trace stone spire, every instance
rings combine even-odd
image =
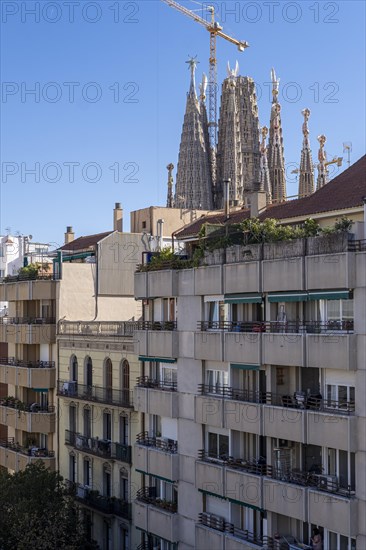
[[[261,130],[261,134],[262,138],[260,149],[261,154],[260,163],[260,189],[266,192],[266,201],[267,205],[272,203],[272,196],[270,179],[268,165],[267,151],[266,140],[268,133],[268,129],[265,125]]]
[[[277,79],[273,68],[271,72],[272,88],[272,101],[268,150],[268,162],[272,191],[272,198],[273,202],[282,202],[286,200],[285,162],[282,132],[281,115],[280,116],[281,107],[278,101],[279,79]]]
[[[191,74],[190,88],[187,97],[186,110],[183,125],[177,170],[174,206],[178,208],[211,210],[213,206],[212,175],[211,167],[208,126],[205,102],[205,79],[202,83],[200,101],[197,97],[195,82],[195,72],[197,64],[196,58],[192,58],[188,61]]]
[[[324,147],[326,140],[326,135],[321,135],[316,139],[318,139],[320,146],[318,153],[318,159],[319,161],[318,166],[317,189],[319,189],[328,183],[328,172],[326,164],[327,160],[326,151],[325,153]]]
[[[168,180],[167,187],[168,185],[167,198],[167,202],[166,206],[169,208],[173,208],[173,179],[172,172],[174,168],[174,166],[171,162],[167,167],[168,173]]]
[[[255,88],[253,80],[247,77],[238,76],[239,67],[237,62],[234,70],[228,64],[228,76],[224,81],[222,87],[217,155],[216,189],[215,204],[216,208],[222,208],[224,203],[224,194],[223,181],[231,180],[229,195],[231,205],[238,206],[248,205],[248,194],[259,181],[260,172],[259,125]]]
[[[314,170],[311,151],[310,146],[309,137],[308,120],[310,116],[310,109],[305,109],[301,112],[304,117],[304,122],[302,128],[303,136],[303,145],[301,153],[300,169],[299,186],[298,194],[300,198],[310,195],[314,192]]]

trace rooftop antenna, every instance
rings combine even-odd
[[[347,161],[348,167],[350,167],[351,159],[352,146],[352,142],[343,142],[343,153],[347,153]]]

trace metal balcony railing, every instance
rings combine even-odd
[[[132,337],[134,332],[137,328],[138,323],[130,321],[122,322],[81,322],[59,321],[58,326],[58,335],[88,336],[103,337]]]
[[[18,367],[27,368],[55,368],[55,361],[45,361],[37,360],[35,361],[19,360],[13,357],[8,357],[6,358],[0,358],[0,364],[2,365]]]
[[[101,495],[99,491],[93,490],[89,487],[73,482],[67,480],[67,484],[71,493],[77,501],[89,507],[97,510],[107,515],[114,515],[129,520],[131,519],[131,504],[125,501],[115,497]]]
[[[65,381],[59,380],[57,387],[57,395],[62,397],[71,397],[74,399],[78,399],[88,401],[92,401],[130,408],[133,406],[132,391],[128,390],[116,390],[116,389],[90,385],[79,384],[78,382],[70,381]]]
[[[363,240],[352,240],[348,242],[348,251],[355,252],[362,252],[366,251],[366,239],[361,239]]]
[[[111,440],[100,439],[96,437],[88,437],[76,432],[68,430],[65,430],[65,444],[73,446],[75,448],[94,455],[106,458],[112,458],[131,464],[131,446],[121,444],[110,441]]]
[[[40,448],[35,445],[24,447],[15,442],[15,438],[13,436],[12,438],[0,439],[0,447],[6,448],[18,453],[28,456],[43,458],[55,458],[55,452],[48,450],[44,448]]]
[[[136,323],[137,327],[136,330],[141,330],[162,331],[173,331],[177,329],[177,322],[175,321],[140,321]]]
[[[178,450],[178,441],[166,438],[153,436],[149,436],[148,431],[139,433],[136,437],[136,443],[143,446],[152,447],[159,450],[172,454],[176,454]]]
[[[235,458],[224,453],[220,455],[203,450],[198,451],[198,459],[205,462],[211,462],[223,466],[236,469],[250,474],[267,477],[288,483],[312,488],[329,493],[335,493],[349,498],[355,494],[355,487],[340,480],[337,476],[322,474],[322,465],[313,466],[311,470],[307,471],[295,468],[289,469],[277,468],[271,465],[266,464],[266,461],[262,456],[257,459],[253,458],[249,460]]]
[[[167,391],[177,391],[177,381],[163,381],[150,378],[147,376],[137,377],[137,387],[156,389]]]
[[[329,334],[342,332],[349,333],[353,333],[354,329],[354,322],[352,318],[348,320],[331,320],[326,322],[310,321],[289,321],[285,322],[277,321],[270,321],[266,322],[258,321],[249,322],[233,321],[199,321],[197,327],[199,331],[220,331],[240,333],[263,333],[310,334]]]
[[[31,325],[35,324],[38,325],[51,324],[55,324],[56,321],[54,317],[10,317],[6,316],[0,318],[0,325],[20,325],[24,324],[27,325]]]
[[[26,273],[28,274],[13,275],[9,275],[5,277],[2,281],[4,283],[11,283],[24,281],[37,280],[50,280],[54,279],[54,278],[53,274],[44,274],[30,273]]]
[[[262,537],[247,530],[243,530],[238,528],[232,523],[227,522],[223,517],[208,513],[200,513],[198,519],[198,524],[232,535],[237,538],[250,542],[250,543],[266,549],[270,550],[274,549],[273,538],[265,536]]]
[[[163,499],[157,497],[157,492],[156,487],[143,487],[136,492],[136,498],[138,501],[153,505],[165,511],[172,513],[177,513],[177,503]]]
[[[350,415],[355,414],[355,402],[352,400],[343,400],[339,401],[327,398],[323,398],[321,394],[312,394],[308,395],[306,391],[296,391],[293,395],[285,394],[278,394],[271,392],[265,392],[234,388],[227,386],[200,384],[198,387],[198,394],[212,397],[216,397],[253,403],[270,405],[303,410],[309,410],[333,414]]]

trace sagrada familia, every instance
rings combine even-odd
[[[239,76],[239,67],[237,62],[235,69],[231,69],[228,63],[228,75],[222,85],[217,146],[215,150],[210,147],[209,126],[206,104],[207,79],[205,75],[199,87],[200,93],[198,98],[196,89],[195,74],[197,63],[196,59],[189,59],[191,77],[182,132],[176,178],[175,193],[173,193],[172,163],[167,167],[169,172],[167,206],[186,209],[217,210],[223,209],[226,200],[233,207],[250,207],[250,194],[255,191],[265,191],[267,204],[287,201],[286,190],[285,164],[281,117],[281,106],[279,102],[279,82],[273,69],[271,73],[272,87],[272,102],[269,127],[260,127],[255,87],[254,81],[249,77]],[[309,139],[308,121],[310,114],[309,109],[304,109],[302,113],[304,118],[303,127],[303,142],[299,171],[299,184],[298,197],[304,197],[314,192],[314,168]],[[324,146],[326,139],[324,135],[317,137],[320,144],[317,185],[317,190],[327,183],[327,161]]]

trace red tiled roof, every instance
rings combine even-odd
[[[328,184],[311,195],[300,199],[293,200],[279,204],[270,205],[259,217],[262,220],[269,217],[277,219],[282,219],[309,216],[323,212],[336,211],[355,207],[362,206],[366,195],[366,154],[349,168],[333,179]],[[214,224],[225,224],[225,214],[221,211],[216,214],[204,216],[192,223],[186,226],[180,231],[176,233],[176,238],[181,239],[196,236],[203,224],[207,223]],[[238,223],[249,217],[249,210],[239,210],[230,214],[229,223]]]
[[[57,250],[77,252],[76,251],[88,250],[96,247],[97,243],[112,233],[114,232],[112,231],[102,233],[85,236],[82,236],[76,239],[69,243],[62,246]]]

